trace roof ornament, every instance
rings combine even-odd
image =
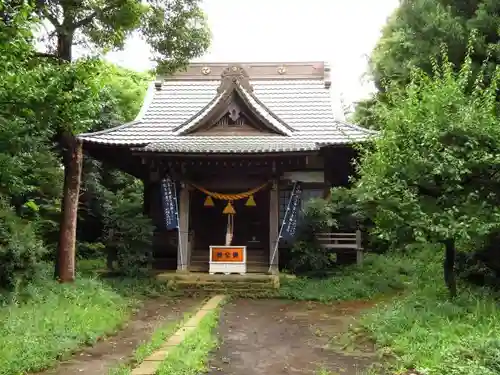
[[[331,69],[328,63],[325,62],[324,67],[324,86],[327,90],[328,89],[331,87]]]
[[[287,70],[285,66],[283,65],[282,65],[278,67],[277,70],[278,74],[283,75],[287,72]]]
[[[232,64],[224,69],[221,74],[221,83],[217,90],[218,93],[221,93],[227,90],[232,86],[238,84],[242,86],[246,90],[249,92],[253,92],[253,88],[250,82],[248,74],[242,66],[238,64]]]
[[[201,73],[204,75],[209,75],[211,72],[211,68],[208,66],[204,66],[203,68],[202,66]]]

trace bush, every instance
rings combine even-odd
[[[370,251],[380,253],[384,252],[390,247],[388,242],[379,238],[372,233],[375,225],[371,218],[376,207],[371,207],[360,202],[357,196],[357,191],[353,188],[337,187],[331,189],[330,195],[328,201],[329,208],[328,211],[332,213],[332,218],[336,224],[335,228],[342,232],[353,232],[359,229],[363,234],[363,248]]]
[[[108,253],[108,268],[113,268],[116,264],[116,269],[119,273],[132,276],[144,273],[150,265],[152,256],[152,241],[154,228],[151,219],[142,214],[143,208],[139,193],[133,191],[121,191],[110,198],[105,208],[104,219],[104,233],[102,241],[105,246]]]
[[[13,289],[29,280],[33,279],[38,273],[40,262],[46,251],[41,240],[38,239],[31,224],[25,222],[17,216],[11,207],[6,203],[4,199],[0,198],[0,288]]]
[[[497,290],[500,289],[500,260],[498,256],[500,236],[500,231],[497,230],[492,232],[484,239],[482,244],[476,245],[476,251],[468,253],[461,252],[457,254],[456,266],[459,276],[475,285],[492,287]]]
[[[289,266],[292,272],[296,274],[306,274],[318,276],[323,276],[328,268],[331,268],[334,264],[334,260],[329,252],[321,248],[315,237],[315,233],[327,230],[336,224],[332,217],[331,206],[327,204],[327,201],[323,199],[314,199],[309,201],[304,211],[303,216],[298,227],[298,232],[294,243],[290,251],[290,257]]]
[[[328,199],[314,199],[308,202],[304,211],[304,215],[299,226],[297,238],[290,252],[289,268],[296,274],[306,274],[318,276],[324,276],[330,273],[329,269],[335,266],[337,262],[331,252],[321,248],[316,239],[315,233],[326,231],[354,232],[359,229],[363,232],[363,247],[372,251],[383,252],[390,247],[388,243],[371,234],[374,224],[370,217],[369,208],[362,206],[356,196],[356,190],[343,187],[332,188]]]

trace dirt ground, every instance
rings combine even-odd
[[[293,302],[277,300],[242,300],[234,301],[226,305],[222,314],[219,329],[220,348],[213,354],[210,364],[210,375],[264,375],[297,374],[362,375],[375,360],[372,348],[367,344],[361,351],[351,352],[343,350],[336,339],[345,332],[358,314],[370,305],[363,302],[352,302],[333,305],[305,302]]]
[[[175,322],[182,318],[184,312],[191,311],[201,304],[201,300],[193,299],[168,299],[158,298],[145,301],[144,305],[136,312],[124,328],[115,335],[98,342],[94,346],[86,348],[72,356],[69,360],[62,362],[55,368],[39,373],[41,375],[107,375],[110,370],[131,359],[134,351],[141,343],[148,340],[154,331],[170,321]]]

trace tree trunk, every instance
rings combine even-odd
[[[452,298],[456,297],[457,293],[456,277],[455,270],[455,262],[456,254],[455,241],[452,239],[448,239],[444,241],[445,249],[445,256],[443,264],[444,277],[445,283],[447,287]]]
[[[71,62],[72,58],[72,50],[74,34],[74,31],[67,31],[69,30],[60,29],[57,34],[57,56],[62,60],[69,62]]]
[[[74,281],[75,244],[76,246],[76,223],[81,174],[82,164],[82,145],[80,141],[76,140],[72,134],[62,130],[58,137],[58,142],[62,150],[62,158],[64,169],[63,198],[61,204],[61,218],[59,232],[59,242],[55,259],[54,278],[64,282]],[[62,61],[71,62],[74,31],[68,31],[66,25],[54,25],[57,31],[57,56]]]
[[[74,281],[75,275],[75,257],[76,235],[77,218],[82,166],[82,142],[72,136],[69,142],[71,146],[65,152],[70,159],[65,161],[65,174],[63,191],[63,195],[58,252],[56,259],[56,268],[55,277],[62,282],[70,282]]]

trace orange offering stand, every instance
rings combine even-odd
[[[229,274],[233,273],[246,274],[246,246],[210,246],[210,250],[209,273],[211,274],[220,273]]]

